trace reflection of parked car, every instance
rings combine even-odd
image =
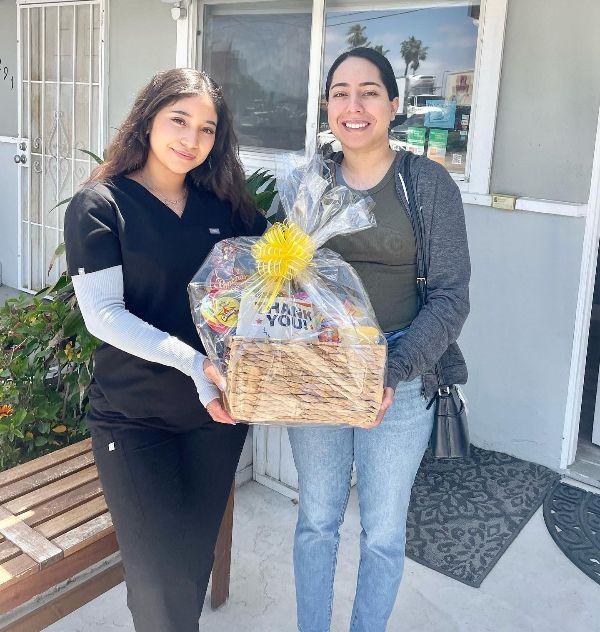
[[[422,95],[412,95],[408,97],[407,110],[408,117],[415,114],[423,114],[435,107],[431,105],[427,105],[427,101],[436,100],[445,101],[440,95],[424,94]]]
[[[390,127],[394,127],[401,124],[405,122],[407,118],[408,118],[406,114],[399,114],[397,112],[394,118],[391,122]]]
[[[394,142],[402,148],[406,149],[408,142],[408,131],[409,127],[413,127],[420,128],[424,127],[425,114],[414,114],[408,117],[403,123],[394,127],[390,131],[390,140]]]

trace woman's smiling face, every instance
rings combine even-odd
[[[378,148],[389,144],[388,137],[389,124],[394,119],[398,106],[398,98],[390,100],[377,67],[366,59],[350,56],[338,66],[332,77],[328,98],[328,120],[331,131],[338,139],[344,149],[365,150]]]
[[[149,136],[151,157],[156,160],[173,173],[184,174],[197,167],[205,161],[214,144],[217,125],[217,113],[212,99],[206,94],[184,97],[158,111],[152,122]]]

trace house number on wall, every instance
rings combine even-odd
[[[10,82],[10,86],[11,90],[14,90],[14,75],[10,74],[8,66],[2,66],[2,60],[0,57],[0,77],[3,82]]]

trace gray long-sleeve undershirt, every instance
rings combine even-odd
[[[96,337],[114,347],[148,361],[158,363],[175,368],[187,375],[194,381],[201,403],[205,406],[211,401],[220,397],[220,392],[216,385],[206,377],[203,368],[205,356],[177,338],[151,325],[127,310],[125,305],[122,266],[119,265],[90,273],[74,275],[72,279],[77,300],[88,331]]]

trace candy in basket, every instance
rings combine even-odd
[[[382,399],[387,346],[364,288],[355,271],[334,252],[321,246],[334,235],[349,234],[375,226],[371,198],[356,194],[346,187],[334,186],[328,168],[318,156],[300,165],[296,157],[289,157],[279,170],[277,187],[287,219],[268,228],[263,237],[245,237],[223,240],[215,246],[188,287],[194,321],[209,358],[226,378],[225,405],[232,418],[250,423],[301,424],[371,425],[376,418]]]

